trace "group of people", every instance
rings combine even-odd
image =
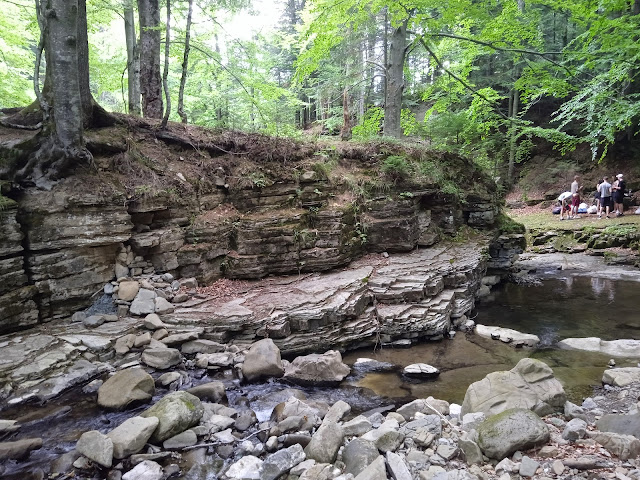
[[[626,187],[623,174],[617,174],[613,183],[609,183],[609,176],[604,176],[601,182],[597,183],[596,192],[594,197],[596,204],[596,210],[598,218],[602,218],[603,211],[607,219],[613,212],[617,216],[622,216],[624,212],[623,200]],[[578,215],[581,203],[581,199],[580,195],[584,188],[580,181],[580,177],[576,175],[569,191],[563,193],[557,198],[561,206],[560,215],[560,219],[565,220],[565,214],[567,219],[580,218]]]

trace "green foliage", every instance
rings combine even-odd
[[[507,215],[503,212],[500,212],[496,218],[496,224],[499,231],[504,234],[523,234],[527,231],[524,225],[516,221]]]
[[[382,172],[392,178],[397,179],[404,179],[409,175],[411,171],[411,167],[409,162],[405,156],[399,155],[391,155],[386,158],[383,162],[381,168]]]
[[[384,110],[380,107],[371,107],[366,111],[361,123],[352,128],[352,132],[353,138],[364,139],[369,139],[374,137],[378,137],[382,129],[382,124],[384,117]]]
[[[39,31],[35,17],[35,9],[32,4],[21,8],[18,4],[3,2],[0,11],[0,69],[0,107],[19,107],[29,105],[35,98],[31,79],[34,73],[35,55],[35,48],[38,42]]]

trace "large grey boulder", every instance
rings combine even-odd
[[[121,480],[161,480],[163,477],[163,468],[157,463],[150,460],[145,460],[138,464],[131,470],[123,475]]]
[[[153,417],[157,417],[160,423],[150,439],[154,442],[161,442],[198,424],[204,413],[204,408],[200,400],[195,396],[183,391],[169,393],[154,405],[140,414],[143,418]]]
[[[610,432],[628,435],[632,435],[640,439],[640,413],[636,413],[628,415],[620,414],[611,414],[603,415],[596,423],[596,427],[603,432]]]
[[[364,440],[372,442],[378,450],[384,453],[390,451],[394,451],[401,445],[404,440],[405,435],[395,429],[386,427],[383,424],[382,426],[374,430],[368,432],[360,437]]]
[[[588,436],[604,447],[608,452],[619,457],[622,460],[627,460],[630,458],[637,458],[640,454],[640,440],[631,435],[626,435],[607,432],[588,432]]]
[[[279,349],[271,339],[267,338],[252,344],[245,356],[245,360],[242,369],[243,376],[249,381],[253,381],[266,377],[281,377],[284,373],[284,369],[282,363]]]
[[[76,450],[83,455],[93,461],[105,467],[110,468],[113,460],[113,445],[112,440],[105,435],[95,430],[94,430],[83,433],[76,443]]]
[[[225,473],[226,478],[233,480],[260,480],[262,471],[263,461],[256,457],[251,455],[248,455],[241,458],[230,466],[228,470]]]
[[[143,363],[156,369],[163,370],[179,364],[183,360],[179,350],[171,348],[147,348],[142,354],[141,359]]]
[[[543,362],[530,358],[523,358],[511,371],[502,371],[490,373],[483,379],[470,385],[466,392],[462,407],[462,415],[473,412],[482,412],[488,415],[493,415],[512,408],[524,408],[529,409],[543,416],[563,409],[566,399],[566,395],[560,382],[554,377],[552,369]]]
[[[386,469],[384,458],[381,456],[379,456],[357,476],[356,475],[355,480],[387,480]]]
[[[487,457],[500,460],[519,450],[524,450],[543,445],[549,441],[550,435],[546,424],[534,413],[528,409],[514,408],[490,417],[477,427],[478,445]]]
[[[318,429],[312,437],[311,440],[304,450],[307,458],[313,459],[320,463],[334,463],[339,449],[344,439],[344,432],[341,426],[332,422],[324,422]]]
[[[122,281],[119,285],[118,293],[117,294],[119,299],[125,301],[133,301],[137,295],[139,291],[140,285],[138,281]]]
[[[138,416],[125,420],[123,423],[107,434],[113,443],[113,457],[117,459],[122,459],[141,451],[159,424],[159,419],[156,417],[145,418]]]
[[[119,371],[102,384],[98,390],[98,404],[103,407],[117,410],[124,409],[132,404],[149,401],[155,392],[155,387],[154,380],[151,376],[141,368],[131,368]]]
[[[138,292],[130,307],[131,314],[136,315],[145,315],[155,313],[155,299],[157,295],[154,291],[142,288]]]
[[[340,352],[331,350],[323,354],[313,354],[296,357],[285,369],[285,373],[284,378],[294,383],[301,385],[332,386],[340,383],[350,372],[350,368],[342,362],[342,358]]]
[[[412,476],[409,469],[406,461],[404,457],[393,452],[386,452],[386,460],[388,468],[391,474],[391,477],[395,480],[412,480]]]
[[[363,470],[379,456],[379,452],[375,445],[371,442],[360,438],[355,438],[346,445],[342,454],[342,459],[345,464],[345,473],[349,473],[355,476],[359,475]]]
[[[303,461],[304,461],[306,457],[302,447],[298,443],[289,447],[281,450],[267,457],[262,464],[262,473],[261,480],[275,480]]]
[[[436,399],[429,397],[425,399],[418,399],[404,405],[397,409],[397,413],[401,415],[408,421],[414,418],[415,414],[419,412],[426,415],[430,415],[439,413],[443,415],[449,415],[449,403],[445,401]]]
[[[562,438],[571,442],[575,442],[576,440],[584,438],[586,434],[587,424],[585,420],[578,418],[574,418],[567,423],[564,429],[562,434]]]
[[[636,367],[624,367],[622,368],[616,368],[605,370],[602,379],[602,383],[620,387],[625,387],[634,383],[640,382],[640,368]]]
[[[225,388],[223,383],[219,381],[214,381],[196,386],[189,389],[187,391],[202,400],[207,400],[216,403],[226,400],[226,393]]]

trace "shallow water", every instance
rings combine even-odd
[[[593,386],[600,384],[602,375],[608,364],[609,356],[585,352],[556,349],[555,344],[564,338],[596,336],[608,340],[624,338],[637,338],[640,333],[640,311],[638,299],[639,284],[635,282],[565,275],[548,274],[539,285],[506,284],[496,287],[489,298],[478,306],[474,319],[476,323],[509,328],[541,337],[541,348],[535,350],[514,348],[497,341],[459,332],[452,340],[417,345],[407,349],[362,350],[348,353],[343,358],[350,365],[360,356],[393,363],[398,366],[398,371],[366,374],[363,378],[348,378],[350,384],[369,388],[379,395],[394,398],[417,398],[431,396],[460,404],[469,384],[480,379],[492,371],[509,370],[523,357],[532,357],[543,361],[552,367],[557,378],[563,383],[571,400],[578,401],[590,394]],[[419,362],[431,364],[442,371],[435,381],[417,382],[401,376],[401,369],[410,364]],[[617,366],[636,366],[637,359],[616,359]]]
[[[620,281],[604,278],[592,278],[581,276],[560,275],[554,278],[548,278],[538,285],[527,286],[512,284],[500,285],[492,295],[493,300],[478,309],[477,323],[511,328],[524,332],[538,335],[543,346],[554,345],[557,341],[570,337],[599,337],[605,340],[628,338],[637,338],[640,334],[640,284],[636,282]]]

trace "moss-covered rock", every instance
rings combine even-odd
[[[499,460],[509,456],[519,450],[524,450],[543,445],[549,441],[550,435],[546,424],[531,410],[515,408],[490,417],[478,426],[478,445],[487,457]]]
[[[153,406],[142,413],[140,417],[158,417],[159,423],[151,438],[151,442],[161,442],[190,428],[198,424],[204,413],[204,408],[200,400],[195,396],[184,391],[180,391],[170,393],[164,397]]]

